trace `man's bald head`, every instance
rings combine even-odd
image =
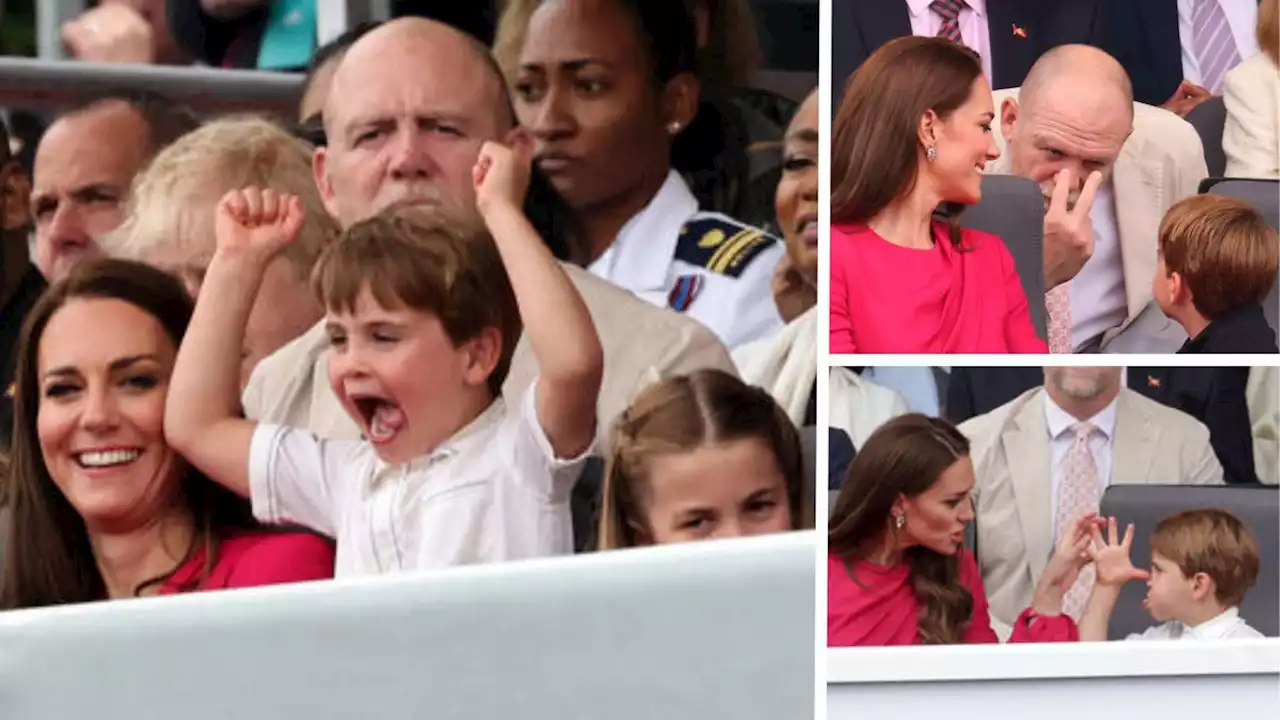
[[[1019,92],[1019,102],[1025,112],[1034,112],[1041,102],[1051,97],[1065,98],[1072,102],[1083,100],[1101,109],[1124,109],[1132,115],[1133,92],[1131,82],[1123,66],[1106,52],[1087,45],[1064,45],[1053,48],[1040,57],[1028,73]]]
[[[1108,178],[1133,127],[1134,114],[1131,84],[1122,66],[1105,52],[1088,46],[1066,45],[1050,50],[1036,62],[1015,99],[1006,99],[1000,110],[1001,123],[1013,174],[1031,179],[1040,185],[1047,198],[1051,196],[1059,173],[1066,171],[1071,179],[1072,202],[1091,173],[1098,172]]]
[[[358,39],[338,62],[323,113],[327,145],[315,151],[314,172],[328,211],[346,227],[391,205],[452,203],[471,210],[475,201],[472,173],[481,145],[487,141],[508,142],[516,123],[504,79],[489,51],[475,39],[450,26],[424,18],[410,17],[388,22]]]
[[[369,72],[382,73],[403,72],[411,75],[434,70],[449,72],[461,69],[454,67],[468,61],[479,61],[486,73],[501,128],[505,132],[515,125],[515,118],[504,76],[489,49],[473,37],[447,24],[421,17],[403,17],[388,22],[366,33],[345,50],[333,74],[323,112],[326,134],[333,131],[328,119],[341,111],[345,89],[353,84],[362,82]],[[449,57],[455,61],[442,66],[436,64],[441,57]]]

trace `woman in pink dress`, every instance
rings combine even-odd
[[[263,527],[254,519],[248,501],[219,486],[188,465],[167,443],[162,429],[168,385],[177,350],[192,313],[193,302],[180,281],[154,268],[118,259],[85,262],[47,290],[28,315],[19,348],[11,465],[0,486],[0,504],[8,505],[9,519],[0,587],[0,607],[8,609],[332,578],[334,563],[333,543],[314,534]]]
[[[833,126],[830,264],[830,352],[836,353],[1048,353],[1048,346],[1036,333],[1012,258],[1000,237],[958,227],[958,216],[963,207],[980,201],[984,165],[1000,156],[990,128],[995,116],[992,96],[977,53],[942,38],[905,37],[890,42],[873,54],[852,76]]]
[[[975,481],[967,439],[944,420],[913,414],[897,417],[876,430],[854,457],[829,521],[828,592],[828,646],[875,646],[929,644],[992,643],[999,641],[991,626],[982,580],[974,556],[963,547],[964,526],[975,517],[970,497]],[[1031,604],[1017,619],[1010,642],[1078,641],[1077,624],[1062,612],[1063,597],[1085,564],[1096,516],[1082,516],[1051,557]]]

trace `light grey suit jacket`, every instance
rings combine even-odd
[[[1045,412],[1045,390],[1037,387],[991,412],[963,423],[959,429],[969,438],[976,477],[974,496],[976,519],[977,554],[994,628],[1005,639],[1014,620],[1032,602],[1034,590],[1053,551],[1051,504],[1051,447]],[[1117,417],[1110,484],[1223,484],[1223,471],[1210,445],[1208,428],[1189,415],[1157,403],[1136,392],[1123,388],[1117,401]],[[1136,528],[1136,532],[1149,532],[1152,528]]]
[[[1104,334],[1101,350],[1110,353],[1174,353],[1187,338],[1183,328],[1165,316],[1153,299],[1152,286],[1157,264],[1156,253],[1159,225],[1165,213],[1175,203],[1198,192],[1199,183],[1208,175],[1202,144],[1194,128],[1172,112],[1135,102],[1133,132],[1125,143],[1115,164],[1111,180],[1115,197],[1116,217],[1127,303],[1127,319],[1119,326]],[[1006,143],[997,122],[993,131],[1002,156],[988,166],[987,173],[1012,174]],[[1018,88],[992,93],[998,118],[1003,101],[1017,99]],[[1006,243],[1017,242],[1015,238],[1005,238]]]

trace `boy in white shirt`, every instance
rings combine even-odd
[[[1260,562],[1256,541],[1248,528],[1231,513],[1216,508],[1179,512],[1160,521],[1150,539],[1152,559],[1150,572],[1136,569],[1129,560],[1134,527],[1129,524],[1122,540],[1117,542],[1116,518],[1110,518],[1106,542],[1095,526],[1094,543],[1088,552],[1096,567],[1096,583],[1080,623],[1081,641],[1106,641],[1109,620],[1123,584],[1130,580],[1147,580],[1148,593],[1143,605],[1154,619],[1163,623],[1138,634],[1130,634],[1125,640],[1205,640],[1264,637],[1239,616],[1238,606],[1257,579]]]
[[[303,218],[297,199],[254,188],[227,193],[216,216],[217,245],[173,373],[164,421],[169,443],[194,465],[225,486],[250,498],[256,515],[268,523],[298,523],[337,539],[337,577],[507,560],[573,552],[570,493],[593,442],[603,361],[600,343],[584,302],[521,211],[531,166],[528,142],[510,148],[487,142],[475,168],[476,205],[489,233],[453,220],[438,207],[387,212],[353,226],[318,261],[312,280],[327,312],[331,386],[367,438],[361,441],[326,441],[300,429],[256,424],[238,416],[238,355],[245,324],[268,263],[294,239]],[[541,373],[517,407],[505,407],[500,393],[523,322]]]

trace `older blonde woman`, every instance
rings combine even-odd
[[[310,146],[269,121],[254,117],[218,119],[184,136],[162,151],[135,181],[128,216],[124,224],[102,243],[109,255],[142,261],[179,276],[193,296],[198,295],[204,271],[215,249],[214,214],[219,199],[231,189],[249,186],[265,187],[300,197],[308,215],[298,241],[267,269],[264,282],[249,320],[242,355],[242,385],[260,360],[308,330],[324,315],[309,286],[310,271],[322,249],[339,236],[339,229],[324,208],[312,176]]]
[[[1280,179],[1280,0],[1261,0],[1258,8],[1257,39],[1261,52],[1237,66],[1226,75],[1224,86],[1224,98],[1227,114],[1222,145],[1227,158],[1226,173],[1227,177]]]

